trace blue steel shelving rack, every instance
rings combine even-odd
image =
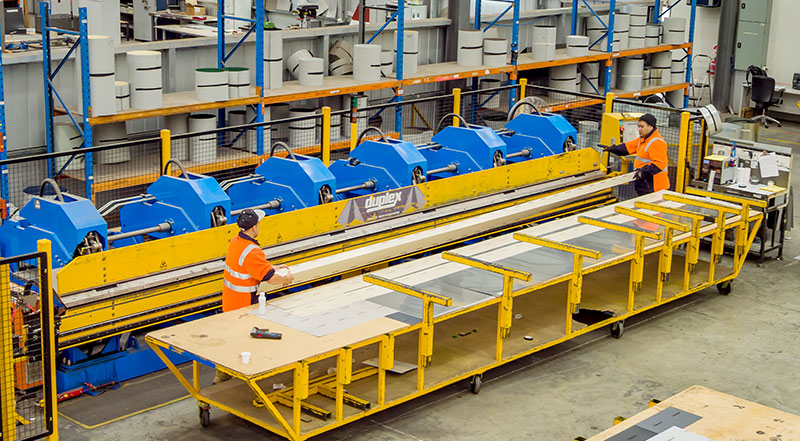
[[[256,18],[228,16],[224,14],[226,0],[218,0],[217,33],[217,56],[218,68],[225,68],[228,60],[242,45],[252,32],[256,32],[256,85],[257,93],[261,99],[257,105],[255,119],[249,123],[262,123],[264,119],[264,66],[263,62],[264,48],[264,32],[265,13],[263,0],[256,2]],[[245,33],[231,50],[226,53],[225,32],[225,20],[243,21],[252,24],[251,28]],[[264,126],[259,126],[256,131],[257,137],[257,155],[264,155]],[[221,128],[225,126],[225,108],[220,108],[218,112],[217,127]],[[238,136],[243,136],[245,132],[241,132]]]
[[[79,32],[50,27],[49,22],[50,8],[49,3],[43,1],[40,5],[41,26],[42,30],[43,72],[45,99],[45,136],[47,152],[54,152],[54,108],[53,96],[57,99],[72,123],[83,137],[84,141],[81,147],[86,148],[92,147],[93,143],[92,127],[89,122],[91,108],[90,95],[88,36],[87,10],[85,7],[79,8]],[[78,122],[57,91],[53,81],[66,62],[77,48],[80,48],[80,91],[82,99],[82,113],[79,117],[82,127]],[[77,37],[77,41],[71,45],[66,55],[60,61],[53,71],[52,66],[52,49],[50,43],[50,32]],[[93,174],[93,157],[92,153],[86,153],[84,161],[85,183],[85,197],[92,200]],[[48,158],[48,177],[58,177],[76,156],[72,156],[59,170],[55,170],[53,160]]]
[[[571,28],[571,35],[576,35],[578,30],[578,8],[580,3],[583,3],[596,18],[602,22],[606,29],[607,50],[609,53],[613,52],[614,12],[616,8],[616,0],[609,0],[609,21],[606,25],[586,0],[573,0],[572,5]],[[689,43],[693,45],[687,51],[686,83],[690,83],[692,74],[691,70],[692,54],[694,39],[694,31],[696,19],[696,0],[691,0],[690,22],[689,29]],[[661,0],[655,0],[654,6],[653,23],[660,23],[661,17],[672,9],[683,0],[677,0],[662,12],[661,9]],[[607,63],[605,67],[605,79],[604,94],[607,94],[610,90],[611,65]],[[688,107],[688,95],[684,95],[684,107]],[[590,42],[590,48],[599,42]]]

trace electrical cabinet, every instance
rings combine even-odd
[[[734,69],[739,70],[745,70],[752,65],[763,67],[766,63],[772,7],[772,0],[741,0],[737,30],[737,41],[735,51],[735,58]]]

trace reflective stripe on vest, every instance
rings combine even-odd
[[[649,141],[644,149],[646,153],[647,152],[649,148],[652,144],[654,142],[658,139],[662,139],[661,138],[657,138],[655,137]]]
[[[249,293],[256,292],[259,285],[258,284],[251,286],[238,286],[233,284],[228,281],[223,279],[224,286],[231,290],[235,292],[244,293]]]
[[[242,252],[239,257],[238,262],[239,266],[245,265],[244,264],[245,259],[250,252],[251,251],[258,248],[259,247],[253,244],[249,244]]]
[[[227,264],[224,266],[224,270],[230,275],[235,278],[242,280],[247,281],[251,279],[251,275],[244,273],[240,273],[231,269]]]

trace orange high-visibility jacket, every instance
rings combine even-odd
[[[222,308],[223,312],[234,310],[251,305],[251,301],[261,281],[270,279],[274,273],[272,266],[266,259],[265,255],[257,241],[241,232],[231,240],[225,262],[222,295]]]
[[[638,169],[652,163],[662,171],[653,175],[653,190],[658,191],[668,189],[670,185],[668,174],[668,167],[667,144],[656,129],[645,139],[639,138],[629,141],[625,145],[629,154],[635,154],[634,168]]]

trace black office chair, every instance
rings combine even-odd
[[[763,113],[752,118],[753,121],[762,121],[765,127],[768,128],[768,122],[776,123],[781,128],[781,124],[778,120],[766,115],[766,110],[770,107],[781,102],[782,96],[774,97],[775,93],[775,79],[767,76],[757,75],[752,76],[751,94],[751,98],[756,104],[756,111],[761,110]]]

